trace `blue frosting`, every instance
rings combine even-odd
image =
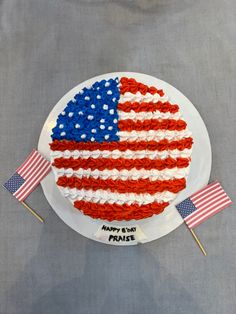
[[[56,139],[61,140],[65,139],[68,140],[74,140],[78,142],[86,142],[90,141],[103,142],[119,141],[119,137],[115,134],[119,131],[118,126],[118,118],[117,105],[119,101],[120,95],[118,84],[119,84],[118,78],[114,79],[104,80],[94,83],[91,87],[87,88],[86,87],[69,102],[63,112],[58,117],[56,127],[51,131],[53,132],[51,136],[54,141]]]

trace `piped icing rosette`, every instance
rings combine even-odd
[[[123,220],[142,219],[159,214],[175,199],[178,193],[186,187],[186,180],[189,170],[193,140],[185,122],[182,117],[177,104],[172,104],[163,90],[138,82],[134,79],[124,77],[99,81],[89,87],[83,88],[67,105],[63,112],[59,115],[55,126],[52,131],[51,160],[57,184],[62,193],[77,209],[93,218],[111,221],[116,220]]]

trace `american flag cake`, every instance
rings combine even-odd
[[[193,140],[185,122],[180,113],[178,104],[171,103],[163,90],[153,86],[148,86],[131,78],[124,77],[98,81],[91,86],[83,88],[67,105],[57,118],[56,126],[52,130],[52,142],[50,143],[51,161],[57,185],[64,196],[79,210],[90,217],[109,221],[118,220],[139,220],[159,214],[175,199],[178,193],[186,187],[186,178],[189,172]]]

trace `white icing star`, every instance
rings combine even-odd
[[[95,109],[96,106],[93,104],[91,106],[92,109]]]
[[[105,122],[105,119],[100,119],[100,122],[103,123]]]
[[[79,115],[83,115],[83,112],[81,111],[78,112]]]
[[[104,104],[103,107],[104,110],[107,110],[108,109],[108,105]]]
[[[64,110],[61,114],[64,116],[66,114]]]
[[[69,112],[68,116],[71,117],[73,116],[73,112]]]
[[[104,136],[105,139],[108,139],[109,137],[108,133],[107,135]]]
[[[62,133],[59,135],[64,136],[67,134],[65,132],[60,132]]]
[[[75,128],[80,128],[80,126],[81,125],[77,124],[76,123]]]
[[[93,137],[91,137],[91,141],[94,142],[95,140],[95,138]]]
[[[101,99],[101,95],[97,95],[96,99],[97,97],[97,99]]]
[[[113,128],[114,127],[110,126],[109,125],[108,130],[112,130]]]
[[[116,123],[118,122],[117,119],[114,119],[113,122]]]
[[[90,100],[90,98],[91,97],[87,96],[86,95],[85,100]]]
[[[92,115],[88,115],[87,119],[88,117],[88,120],[93,120],[94,116]]]
[[[62,124],[60,124],[59,127],[61,129],[65,126]]]
[[[100,125],[100,129],[105,129],[105,126],[104,125]]]
[[[112,109],[108,112],[112,115],[114,114],[114,109]]]
[[[86,134],[82,134],[81,137],[82,139],[86,138]]]
[[[92,129],[91,131],[92,133],[96,133],[97,132],[96,129]]]
[[[110,85],[109,81],[108,83],[107,81],[105,84],[105,87],[109,87]]]
[[[112,95],[112,91],[110,90],[108,90],[107,94],[110,95]]]

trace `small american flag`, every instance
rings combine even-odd
[[[3,186],[11,193],[22,203],[27,197],[36,187],[39,183],[50,171],[51,167],[50,162],[45,159],[35,148],[27,158],[24,162],[15,172],[12,176]]]
[[[180,214],[190,229],[195,227],[210,217],[232,204],[231,200],[217,180],[209,185],[194,194],[176,206]]]

